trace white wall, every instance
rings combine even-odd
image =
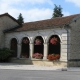
[[[45,44],[44,48],[47,48],[43,50],[46,50],[48,48],[46,47],[46,45],[49,39],[52,35],[58,35],[61,41],[61,58],[60,59],[61,61],[67,61],[67,31],[65,29],[56,28],[56,29],[37,30],[37,31],[22,31],[22,32],[12,32],[12,33],[7,33],[5,34],[5,45],[6,47],[10,48],[10,41],[12,38],[16,38],[18,42],[18,49],[19,49],[19,51],[18,51],[18,58],[20,54],[20,49],[21,47],[19,45],[21,45],[21,42],[23,37],[28,37],[30,41],[30,45],[32,44],[36,36],[42,36],[43,40],[44,40],[44,44]],[[44,55],[47,56],[47,54],[46,51],[44,51]],[[32,54],[32,51],[31,52],[30,54]],[[32,49],[31,50],[32,50]]]

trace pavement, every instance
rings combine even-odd
[[[31,65],[22,64],[14,63],[0,63],[0,69],[13,69],[17,70],[15,69],[20,70],[48,70],[61,71],[80,71],[80,68],[78,67],[71,67],[69,68],[65,67],[61,68],[63,67],[53,66],[45,66]]]

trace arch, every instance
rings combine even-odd
[[[17,57],[17,39],[16,38],[12,38],[10,42],[10,49],[14,51],[13,52],[12,57]]]
[[[41,37],[44,43],[44,36],[40,35],[36,35],[30,39],[32,44],[33,42],[34,44],[34,40],[37,38],[35,37]]]
[[[37,36],[36,38],[35,36],[34,43],[33,56],[33,58],[37,58],[42,59],[44,54],[44,41],[42,37],[41,36]]]
[[[23,37],[21,44],[22,44],[21,47],[21,58],[29,58],[30,54],[30,49],[29,42],[30,44],[28,37]]]
[[[21,36],[23,37],[19,38],[20,40],[19,41],[21,45],[23,38],[27,38],[29,41],[30,44],[30,37],[28,36]]]
[[[51,36],[56,35],[59,37],[61,43],[61,37],[57,32],[56,34],[52,34],[47,36],[46,42],[48,43]]]
[[[60,39],[58,35],[53,35],[49,38],[48,45],[48,55],[51,54],[56,54],[54,55],[59,54],[60,56]]]

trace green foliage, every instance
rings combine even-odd
[[[24,20],[21,13],[20,13],[17,20],[18,20],[18,22],[22,24],[23,22],[24,24]]]
[[[55,5],[55,7],[53,11],[52,18],[58,17],[62,17],[63,16],[62,11],[62,9],[60,5],[59,6]]]
[[[0,61],[3,61],[8,60],[8,59],[12,54],[13,51],[7,48],[3,48],[1,49],[0,50]]]

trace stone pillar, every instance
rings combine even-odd
[[[43,59],[46,60],[47,60],[48,48],[48,44],[46,43],[44,43],[44,55]]]
[[[61,50],[60,61],[64,61],[67,62],[67,44],[63,45],[65,44],[61,43]]]
[[[20,58],[21,50],[21,45],[22,44],[18,43],[17,48],[17,58]]]
[[[33,43],[30,43],[30,59],[32,59],[33,51]]]

